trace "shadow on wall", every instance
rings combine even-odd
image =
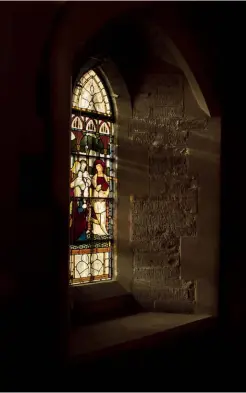
[[[128,88],[132,105],[142,86],[147,72],[149,73],[151,69],[153,73],[159,72],[163,72],[165,67],[167,72],[171,71],[179,73],[183,72],[189,84],[195,98],[199,106],[206,116],[210,116],[210,112],[204,97],[195,77],[186,60],[172,40],[166,35],[161,25],[156,23],[155,16],[151,15],[147,18],[145,12],[139,10],[124,16],[122,16],[110,22],[85,44],[81,52],[76,55],[73,66],[73,74],[75,79],[81,71],[81,65],[88,63],[88,59],[91,59],[92,64],[100,63],[110,56],[111,60],[116,64]]]
[[[76,77],[81,69],[81,65],[88,61],[88,58],[96,59],[100,62],[109,56],[116,65],[127,85],[132,101],[139,90],[143,80],[143,76],[150,60],[150,49],[146,44],[146,34],[140,23],[136,22],[136,19],[132,16],[126,15],[128,16],[122,17],[122,16],[108,23],[96,36],[91,38],[86,44],[81,53],[78,53],[75,59],[73,70],[74,70],[73,75]]]

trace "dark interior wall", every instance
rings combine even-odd
[[[6,3],[2,2],[0,7],[1,31],[1,60],[0,64],[1,80],[1,94],[2,148],[1,159],[2,179],[8,174],[12,179],[12,189],[10,193],[3,192],[1,202],[2,229],[1,234],[1,268],[0,272],[2,323],[3,331],[1,337],[1,358],[7,380],[13,382],[24,383],[26,387],[38,374],[50,371],[55,375],[56,364],[63,360],[67,349],[66,314],[66,281],[61,279],[58,265],[59,245],[61,239],[57,239],[57,229],[60,225],[55,219],[59,214],[59,208],[54,203],[51,180],[52,170],[52,157],[50,157],[50,137],[52,131],[47,121],[49,109],[49,72],[47,68],[50,58],[50,46],[54,29],[55,31],[64,2],[18,2]],[[23,370],[29,368],[30,379]],[[14,375],[19,376],[15,381]]]
[[[52,199],[48,178],[44,177],[46,161],[46,125],[37,108],[37,85],[46,42],[52,30],[52,26],[61,3],[30,3],[18,2],[6,3],[2,2],[0,7],[1,29],[1,81],[1,110],[2,148],[1,158],[2,180],[6,175],[12,178],[12,189],[10,193],[3,192],[1,202],[1,214],[3,226],[1,233],[1,308],[4,331],[1,336],[1,355],[4,359],[3,367],[6,372],[5,376],[9,382],[30,382],[22,369],[29,369],[34,378],[45,356],[48,361],[42,365],[44,372],[59,351],[57,330],[57,317],[56,312],[59,308],[59,298],[56,281],[52,275],[54,268],[51,257],[53,236],[50,230],[52,219],[51,211]],[[17,373],[19,379],[14,379]],[[9,373],[13,376],[9,380]],[[47,96],[42,98],[47,101]],[[44,200],[43,195],[47,196]]]
[[[37,365],[38,357],[43,360],[55,355],[54,347],[60,339],[60,321],[50,318],[53,312],[62,307],[59,292],[53,288],[55,267],[48,257],[51,253],[54,242],[53,235],[49,232],[52,219],[52,204],[41,207],[35,203],[35,198],[27,198],[33,188],[24,199],[29,202],[24,206],[21,202],[21,188],[26,189],[27,182],[23,182],[24,174],[19,172],[22,155],[31,153],[41,165],[40,172],[44,164],[45,138],[47,128],[36,107],[37,92],[36,87],[45,44],[50,38],[50,31],[57,28],[54,22],[62,3],[57,2],[27,3],[1,2],[1,29],[1,112],[2,146],[1,157],[2,179],[6,179],[6,172],[11,178],[11,192],[6,193],[7,186],[1,194],[1,214],[2,220],[1,243],[1,304],[3,313],[2,324],[5,333],[2,337],[5,345],[0,355],[5,357],[5,364],[18,364],[20,369],[28,364],[33,366],[33,371],[39,372]],[[195,60],[191,67],[194,74],[200,76],[199,81],[202,91],[206,90],[206,79],[212,78],[213,86],[217,89],[217,81],[223,81],[220,86],[221,98],[227,109],[223,115],[222,132],[223,136],[224,190],[224,214],[223,227],[224,241],[222,250],[223,262],[223,310],[226,322],[225,326],[244,326],[245,316],[244,210],[244,194],[239,186],[243,177],[244,159],[244,100],[240,98],[240,91],[244,92],[244,65],[242,57],[238,60],[242,50],[244,33],[243,8],[234,9],[231,3],[226,5],[227,17],[219,5],[203,4],[199,10],[194,2],[190,8],[185,4],[190,23],[196,20],[195,33],[191,34],[198,44],[205,61],[198,65]],[[179,32],[173,18],[168,18],[179,36],[180,49],[190,60],[195,59],[196,53],[187,44],[187,32]],[[38,163],[29,162],[27,166],[37,173]],[[41,184],[41,189],[47,189],[46,179],[31,184]],[[231,17],[238,22],[236,28],[228,29],[231,24]],[[228,45],[223,46],[224,40],[229,44],[229,49],[233,48],[233,55],[228,57]],[[220,115],[218,107],[214,105],[214,115]],[[215,80],[215,68],[221,67]],[[209,100],[213,101],[213,94],[208,94]],[[240,86],[236,82],[240,74]],[[225,76],[224,66],[229,73]],[[40,339],[46,334],[46,341]],[[9,363],[6,361],[7,352]],[[33,356],[25,357],[28,353]]]
[[[216,50],[218,37],[214,33],[214,25],[211,25],[208,32],[206,28],[206,22],[208,19],[208,13],[213,19],[213,9],[209,9],[181,3],[156,3],[150,7],[150,3],[145,3],[144,9],[138,8],[129,12],[121,13],[119,17],[114,17],[103,26],[99,32],[96,32],[80,47],[81,51],[78,51],[74,64],[73,71],[74,76],[78,75],[79,69],[84,62],[86,62],[89,56],[98,57],[108,56],[109,52],[112,59],[116,64],[122,76],[126,83],[131,96],[134,96],[141,82],[141,76],[146,68],[150,58],[153,54],[151,51],[163,56],[163,42],[162,37],[158,37],[160,28],[169,33],[170,37],[176,44],[190,66],[197,80],[213,116],[220,116],[219,102],[216,98],[218,93],[216,90],[217,84],[215,79],[216,67],[215,59],[218,54]],[[148,25],[152,24],[150,33]],[[145,45],[148,40],[148,46]]]

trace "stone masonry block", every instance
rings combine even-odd
[[[180,130],[179,125],[178,127],[179,122],[176,117],[172,118],[167,114],[162,117],[147,118],[137,117],[133,118],[129,124],[129,138],[136,143],[146,144],[153,147],[164,146],[172,147],[177,146],[181,146],[186,147],[188,137],[189,133],[185,130]]]
[[[134,112],[135,116],[145,118],[143,119],[154,118],[161,118],[182,117],[184,108],[183,95],[183,76],[178,74],[148,74],[143,82],[141,86],[141,90],[134,100]]]
[[[150,255],[154,253],[156,255],[156,259],[161,260],[164,255],[172,256],[178,254],[180,250],[180,239],[173,234],[169,234],[168,236],[164,236],[160,238],[150,238],[148,242],[146,242],[141,239],[138,241],[132,241],[132,249],[134,253],[139,255],[140,259],[145,252],[149,256],[143,257],[143,261],[146,258],[147,261]],[[172,264],[172,257],[167,263]]]
[[[185,131],[170,131],[164,127],[162,128],[158,127],[160,128],[156,128],[155,138],[154,136],[153,139],[152,145],[149,146],[151,147],[166,146],[171,147],[180,146],[185,147],[187,143],[188,133]]]
[[[149,174],[152,175],[174,175],[179,176],[188,174],[188,162],[185,150],[183,154],[177,154],[174,150],[172,155],[167,149],[162,151],[155,151],[157,152],[151,151],[149,158]]]
[[[172,198],[178,198],[195,195],[193,196],[197,198],[197,193],[198,183],[196,178],[192,177],[184,176],[176,177],[169,175],[152,175],[149,177],[150,187],[149,185],[150,192],[150,196],[159,196],[164,194],[166,199],[167,197]]]
[[[168,284],[173,283],[170,286],[180,286],[180,270],[179,266],[175,267],[165,266],[161,268],[157,268],[153,267],[150,265],[149,267],[138,269],[134,269],[133,279],[136,280],[153,282],[157,283],[161,283],[161,285],[169,286],[168,285]]]
[[[181,233],[185,229],[189,228],[193,225],[194,215],[184,208],[180,202],[175,200],[171,201],[158,198],[136,198],[132,206],[132,240],[149,239],[153,237],[161,237],[165,232],[171,234],[169,233],[177,234],[181,229]]]
[[[180,249],[179,244],[179,242],[176,246],[172,247],[168,247],[164,250],[161,252],[144,252],[141,250],[135,250],[134,253],[134,261],[133,268],[136,269],[152,267],[176,266],[179,266],[179,253]]]
[[[208,129],[208,119],[206,118],[200,119],[196,119],[190,118],[192,119],[188,119],[184,118],[186,119],[180,119],[178,124],[179,128],[179,129],[188,131],[189,132],[197,132],[204,131]]]
[[[151,119],[142,118],[142,117],[138,118],[134,117],[129,124],[129,137],[132,142],[137,144],[149,146],[149,144],[151,145],[155,139],[156,133],[157,122],[155,120]]]
[[[155,117],[159,119],[171,118],[175,118],[177,117],[182,118],[183,114],[183,106],[181,105],[172,107],[168,106],[154,106],[153,109],[153,117]]]
[[[185,288],[160,287],[152,286],[148,284],[133,283],[133,293],[137,300],[139,301],[148,299],[150,301],[193,301],[189,289]]]

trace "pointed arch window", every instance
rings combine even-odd
[[[113,109],[109,93],[103,80],[97,70],[90,70],[79,79],[74,88],[72,100],[71,137],[70,184],[70,218],[69,222],[70,228],[70,284],[72,285],[112,279],[115,254],[115,245],[114,238],[115,228],[116,174],[115,143]]]
[[[83,75],[79,82],[77,84],[74,90],[73,99],[73,108],[86,112],[95,113],[104,115],[108,116],[112,116],[112,112],[108,96],[105,88],[103,83],[99,77],[94,70],[90,70],[90,71]]]

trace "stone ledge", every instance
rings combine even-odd
[[[137,303],[132,294],[128,293],[120,296],[115,296],[94,301],[83,302],[82,299],[78,299],[78,301],[73,303],[73,307],[70,313],[70,318],[71,328],[75,329],[82,326],[105,322],[105,321],[123,317],[136,314],[143,311],[142,307]]]
[[[143,347],[143,345],[153,345],[156,337],[157,342],[161,335],[171,332],[177,328],[189,326],[196,322],[210,320],[210,315],[203,314],[199,315],[178,314],[166,313],[139,313],[139,314],[96,324],[81,327],[71,332],[69,352],[71,362],[77,362],[91,358],[99,357],[104,354],[115,350],[126,349],[129,344],[131,348]]]

